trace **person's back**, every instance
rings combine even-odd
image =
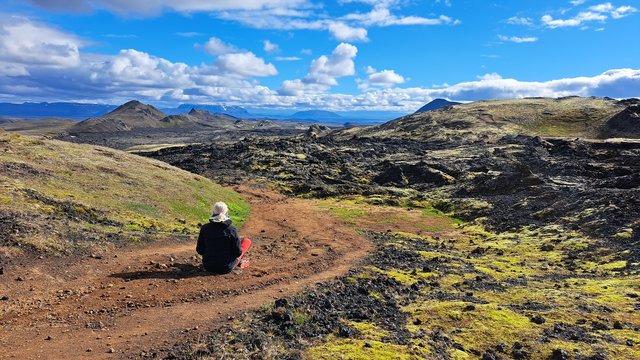
[[[241,255],[240,240],[236,230],[230,219],[225,221],[217,222],[212,221],[201,228],[200,235],[198,239],[197,252],[203,256],[203,265],[207,271],[215,273],[228,273],[235,267],[237,258]]]
[[[231,219],[227,216],[228,208],[226,204],[219,202],[214,205],[214,215],[211,216],[210,223],[203,225],[199,235],[196,249],[197,253],[203,256],[203,265],[206,270],[213,273],[224,274],[231,272],[239,263],[252,243],[249,239],[240,239],[236,229],[232,224]]]

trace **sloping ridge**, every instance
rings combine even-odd
[[[612,117],[604,124],[600,133],[600,138],[640,138],[640,102],[629,106],[628,107]]]
[[[192,108],[188,114],[190,116],[194,118],[199,122],[207,125],[208,126],[220,127],[224,128],[235,127],[240,119],[236,117],[226,114],[217,113],[213,114],[205,110],[198,109]]]
[[[144,104],[136,100],[132,100],[120,106],[107,114],[97,118],[88,119],[73,126],[69,131],[71,133],[96,132],[128,131],[141,128],[159,128],[167,126],[160,121],[167,116],[164,113],[152,106]]]
[[[422,141],[465,142],[494,140],[506,135],[521,134],[555,137],[572,137],[597,138],[604,123],[613,116],[626,108],[624,104],[613,99],[601,98],[588,98],[572,96],[561,98],[533,98],[480,101],[453,106],[449,106],[436,110],[412,114],[380,125],[346,130],[336,133],[338,138],[347,138],[355,136],[387,138],[410,139]]]
[[[0,152],[0,188],[0,248],[5,247],[28,253],[67,253],[103,245],[107,243],[124,244],[145,240],[172,239],[178,234],[188,234],[197,231],[199,223],[208,217],[214,201],[226,201],[242,221],[248,210],[248,205],[241,196],[206,179],[158,161],[103,147],[77,144],[0,132],[0,146],[8,150]],[[4,260],[0,251],[0,264]]]

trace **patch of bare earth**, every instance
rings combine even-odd
[[[252,205],[252,214],[240,233],[253,239],[253,247],[250,251],[251,266],[239,275],[212,276],[201,270],[198,258],[194,256],[195,240],[187,242],[164,242],[144,247],[95,254],[87,258],[58,258],[26,259],[21,263],[4,265],[0,280],[0,358],[12,359],[87,358],[117,358],[141,355],[146,349],[175,343],[181,339],[192,339],[230,321],[240,314],[260,307],[276,298],[292,294],[307,286],[339,276],[358,263],[371,248],[371,244],[346,224],[321,211],[309,201],[289,198],[261,189],[243,186],[236,189],[247,197]]]

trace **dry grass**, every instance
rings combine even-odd
[[[240,195],[211,182],[207,179],[173,167],[162,162],[103,147],[73,144],[64,142],[0,132],[0,212],[6,213],[4,227],[10,226],[19,231],[6,234],[0,233],[0,246],[25,246],[44,251],[59,251],[72,245],[74,235],[81,234],[81,240],[105,241],[109,234],[135,242],[149,234],[154,234],[153,238],[175,233],[191,233],[197,230],[198,223],[206,221],[213,203],[222,200],[228,203],[237,223],[241,224],[247,218],[249,205]]]

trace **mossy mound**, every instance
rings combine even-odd
[[[135,243],[178,235],[189,235],[196,231],[199,223],[205,222],[215,201],[224,201],[229,204],[231,213],[237,225],[241,225],[248,215],[249,205],[239,194],[223,188],[207,179],[156,161],[119,151],[95,146],[79,145],[42,138],[5,133],[0,133],[0,248],[12,253],[33,250],[39,252],[62,253],[101,244],[116,243],[120,244]]]

